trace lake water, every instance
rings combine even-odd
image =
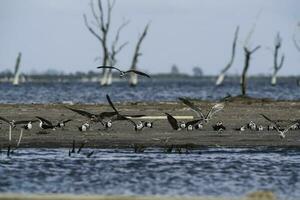
[[[138,86],[133,88],[128,86],[127,82],[118,82],[114,83],[109,87],[102,87],[97,83],[81,83],[77,82],[63,83],[25,83],[17,87],[7,83],[0,83],[0,103],[62,103],[66,102],[81,103],[101,103],[106,102],[105,95],[109,93],[114,101],[163,101],[174,101],[181,96],[206,100],[218,100],[228,95],[240,95],[240,87],[238,79],[228,79],[222,87],[215,87],[214,82],[214,78],[205,77],[203,78],[171,79],[156,79],[141,82]],[[296,78],[287,79],[289,78],[279,79],[277,87],[271,86],[268,78],[253,78],[249,80],[248,89],[248,95],[253,97],[266,98],[271,98],[275,100],[300,100],[300,87],[296,85]]]
[[[300,199],[300,150],[276,149],[245,149],[211,148],[210,149],[194,150],[187,153],[179,154],[173,153],[169,154],[163,153],[163,149],[148,149],[143,153],[135,153],[130,149],[125,150],[93,149],[94,154],[89,158],[85,157],[92,149],[83,149],[81,154],[74,154],[69,158],[67,149],[21,149],[8,159],[3,151],[0,157],[0,192],[9,193],[61,193],[114,195],[152,195],[217,196],[238,197],[257,190],[269,190],[274,192],[282,199]]]

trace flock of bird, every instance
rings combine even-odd
[[[110,129],[115,121],[127,121],[133,126],[135,131],[141,131],[145,128],[153,128],[153,121],[136,121],[133,119],[143,117],[146,115],[129,115],[121,114],[119,110],[115,106],[111,100],[110,96],[106,95],[107,100],[112,110],[96,114],[83,110],[76,109],[65,105],[65,108],[82,116],[88,120],[77,128],[79,131],[84,132],[89,131],[91,124],[100,123],[104,128],[104,130]],[[224,103],[218,103],[211,107],[211,108],[206,114],[197,106],[193,102],[186,98],[179,98],[180,101],[196,114],[193,120],[187,122],[179,121],[169,113],[165,113],[168,121],[172,129],[177,131],[184,130],[190,131],[198,129],[200,130],[220,111],[224,109]],[[9,128],[9,148],[10,148],[12,137],[12,129],[20,128],[20,133],[16,148],[18,148],[21,142],[23,131],[32,129],[34,123],[39,122],[39,128],[46,130],[50,129],[55,130],[59,128],[64,128],[68,122],[72,121],[72,119],[66,119],[54,123],[44,118],[36,115],[35,119],[29,120],[19,120],[21,121],[10,120],[0,116],[0,120],[7,124]],[[267,130],[276,130],[281,138],[285,138],[287,132],[291,129],[300,129],[300,121],[292,121],[292,123],[285,128],[283,128],[279,125],[279,121],[273,120],[263,114],[260,115],[271,124],[267,126]],[[265,128],[261,125],[257,125],[251,121],[251,122],[234,130],[240,131],[244,131],[247,129],[255,131],[261,131]],[[120,72],[120,76],[123,77],[129,73],[133,73],[150,78],[150,76],[142,72],[134,70],[123,71],[115,67],[105,66],[99,67],[100,68],[106,68],[118,70]],[[212,126],[213,130],[217,131],[220,133],[227,128],[220,121]]]

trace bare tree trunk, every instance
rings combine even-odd
[[[131,70],[137,70],[137,65],[139,56],[143,55],[140,52],[140,47],[142,43],[142,42],[146,36],[148,31],[149,25],[150,24],[147,24],[142,34],[138,40],[137,44],[135,48],[134,54],[131,65]],[[136,86],[138,82],[138,78],[136,74],[134,73],[130,73],[130,77],[129,82],[130,86]]]
[[[236,29],[235,33],[232,47],[232,51],[231,58],[229,62],[225,67],[220,73],[218,77],[216,82],[216,86],[218,86],[222,84],[225,78],[226,73],[232,65],[234,60],[236,49],[236,45],[238,37],[239,27],[239,25]]]
[[[282,40],[279,33],[278,33],[275,39],[275,44],[274,57],[274,61],[273,72],[271,80],[271,85],[275,86],[277,83],[277,75],[278,71],[282,68],[284,62],[285,56],[283,55],[282,54],[280,62],[278,65],[278,56],[279,50],[282,44]]]
[[[258,46],[251,51],[246,47],[244,47],[245,58],[245,62],[244,67],[241,78],[241,88],[242,96],[246,96],[246,79],[247,73],[250,63],[251,55],[261,47],[259,46]]]
[[[19,79],[20,71],[19,73],[21,58],[22,54],[19,52],[16,60],[15,69],[13,83],[13,85],[19,85]]]
[[[293,35],[293,41],[296,48],[300,53],[300,41],[297,41],[296,36],[296,28],[295,31]],[[300,21],[298,24],[298,28],[300,28]]]

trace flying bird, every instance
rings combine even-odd
[[[189,107],[193,111],[195,112],[200,119],[206,123],[218,112],[224,109],[224,103],[219,103],[214,105],[205,116],[202,111],[202,110],[190,101],[188,99],[180,97],[179,100]]]
[[[286,137],[286,133],[294,126],[299,124],[297,121],[295,124],[295,122],[289,125],[284,129],[280,128],[280,127],[277,122],[278,121],[271,120],[270,118],[263,114],[260,114],[260,115],[272,124],[277,132],[278,132],[281,139],[285,138]]]
[[[65,120],[61,120],[61,121],[57,123],[56,127],[61,128],[65,127],[68,122],[72,121],[72,119],[69,119]]]
[[[7,123],[9,126],[9,142],[11,142],[12,136],[12,129],[16,127],[17,125],[21,125],[21,130],[20,137],[22,137],[22,131],[23,131],[22,129],[28,130],[32,129],[32,123],[36,122],[38,120],[23,120],[17,121],[13,120],[9,120],[3,117],[0,117],[0,120]]]
[[[124,77],[125,75],[130,73],[134,73],[138,75],[144,76],[148,78],[151,78],[149,75],[143,72],[142,72],[135,70],[131,70],[123,71],[115,67],[109,66],[100,66],[96,68],[101,69],[114,69],[120,72],[120,77]]]
[[[100,122],[104,127],[105,125],[104,120],[108,118],[110,118],[116,115],[116,112],[103,112],[99,114],[95,114],[82,110],[72,108],[68,107],[65,107],[68,109],[76,113],[89,119],[92,122],[96,122],[94,123]]]
[[[193,130],[193,128],[197,123],[201,122],[201,119],[193,120],[186,123],[180,122],[179,122],[170,114],[168,113],[164,113],[167,115],[167,119],[169,123],[173,129],[174,130],[179,130],[177,131],[184,129],[184,128],[188,128],[188,130]]]
[[[51,129],[55,130],[56,126],[56,125],[53,124],[53,123],[46,119],[38,116],[35,117],[40,121],[39,127],[43,129]]]
[[[109,104],[116,113],[116,117],[115,115],[111,120],[114,121],[118,121],[125,120],[131,123],[132,124],[133,124],[135,131],[137,131],[142,130],[144,126],[142,122],[135,123],[132,119],[128,118],[130,116],[128,115],[123,115],[119,113],[119,112],[114,105],[110,98],[108,94],[107,93],[106,97]],[[144,116],[146,115],[131,115],[131,117],[139,117]]]

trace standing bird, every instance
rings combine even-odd
[[[82,124],[79,128],[78,126],[78,130],[82,132],[87,132],[85,131],[89,130],[90,126],[89,123],[85,122],[87,123]]]
[[[53,124],[53,123],[46,119],[38,116],[35,117],[40,121],[39,127],[43,129],[50,129],[55,130],[57,126]]]
[[[218,122],[214,125],[212,126],[214,131],[218,131],[218,132],[226,130],[226,128],[221,121],[219,122]]]
[[[195,112],[200,119],[205,123],[209,123],[207,122],[212,119],[213,115],[215,115],[215,114],[223,109],[224,109],[224,103],[219,103],[214,105],[209,111],[206,115],[204,115],[201,109],[193,104],[192,102],[185,98],[181,98],[180,96],[179,100],[183,102],[186,105],[191,108],[191,110]]]
[[[131,70],[123,71],[115,67],[109,66],[100,66],[96,68],[101,69],[114,69],[119,71],[120,72],[120,76],[121,78],[125,76],[126,74],[130,73],[134,73],[138,75],[144,76],[148,78],[151,78],[149,75],[143,72],[142,72],[135,70]]]
[[[299,124],[297,121],[295,124],[295,122],[289,125],[284,129],[280,128],[280,127],[276,121],[272,120],[265,115],[264,114],[260,114],[260,115],[272,124],[277,132],[278,132],[281,139],[285,138],[286,136],[285,134],[294,126]]]

